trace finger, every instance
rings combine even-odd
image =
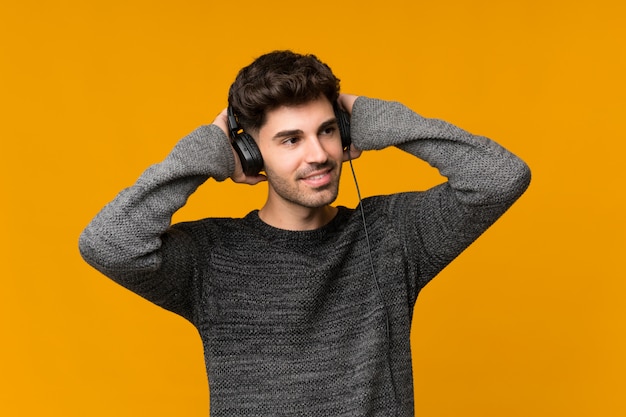
[[[349,148],[344,150],[343,159],[344,162],[347,161],[359,158],[361,156],[362,152],[362,151],[356,148],[352,145]]]
[[[357,95],[347,94],[343,93],[339,95],[338,100],[337,100],[341,108],[351,114],[354,103],[358,97]]]
[[[242,175],[243,176],[237,178],[233,178],[233,181],[243,184],[254,185],[267,180],[266,176],[261,174],[257,174],[259,175],[250,176]]]
[[[247,177],[249,180],[248,184],[253,185],[257,184],[264,181],[267,181],[267,177],[266,176],[262,174],[259,174],[251,177]]]
[[[226,135],[228,138],[229,136],[228,121],[226,108],[224,110],[219,113],[215,118],[213,122],[213,124],[218,126]]]

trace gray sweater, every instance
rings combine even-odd
[[[359,97],[352,111],[352,140],[357,149],[370,150],[396,146],[435,166],[449,181],[428,190],[367,198],[362,203],[371,245],[372,269],[360,211],[343,207],[329,224],[314,231],[285,231],[263,223],[255,210],[242,219],[212,218],[170,226],[172,214],[186,203],[187,197],[209,178],[224,181],[235,169],[228,137],[215,125],[202,126],[181,140],[163,162],[149,167],[132,187],[125,189],[95,217],[81,235],[79,245],[83,259],[105,275],[156,304],[188,319],[198,330],[203,343],[213,416],[414,416],[410,342],[412,311],[420,289],[490,226],[523,193],[529,183],[530,173],[523,161],[489,139],[469,133],[443,121],[424,118],[398,103]],[[381,167],[380,174],[395,179],[391,167]]]

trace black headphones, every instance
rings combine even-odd
[[[240,160],[244,173],[251,176],[256,175],[263,169],[263,158],[253,138],[242,129],[239,125],[238,120],[231,106],[227,108],[228,127],[231,134],[232,145]],[[333,106],[339,129],[341,138],[342,146],[345,149],[349,147],[351,143],[350,132],[350,121],[348,113],[340,109],[336,101]]]

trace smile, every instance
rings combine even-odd
[[[315,188],[324,186],[330,183],[332,179],[331,172],[330,170],[327,171],[315,173],[306,177],[302,178],[301,180],[308,185]]]

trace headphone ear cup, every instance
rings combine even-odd
[[[244,173],[250,176],[257,175],[263,168],[263,161],[262,156],[254,140],[251,136],[244,132],[237,135],[232,142],[232,145],[239,157]]]
[[[351,145],[350,118],[348,113],[340,109],[336,102],[334,106],[335,115],[339,128],[341,138],[342,146],[345,150],[347,148]]]

